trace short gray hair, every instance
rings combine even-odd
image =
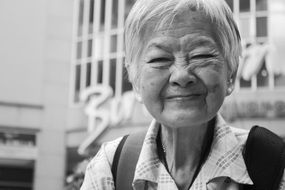
[[[125,65],[128,71],[130,81],[134,84],[139,75],[138,76],[139,67],[138,58],[143,48],[142,37],[146,28],[150,21],[155,20],[157,24],[153,31],[161,29],[166,24],[174,19],[175,15],[185,10],[185,7],[191,10],[199,10],[206,14],[211,20],[211,21],[219,26],[217,33],[219,42],[221,45],[223,55],[228,65],[229,74],[234,75],[237,71],[239,60],[241,53],[240,35],[232,14],[230,9],[224,0],[137,0],[129,14],[125,24],[125,36],[126,58]]]

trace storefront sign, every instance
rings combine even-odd
[[[9,159],[18,159],[31,160],[35,160],[37,157],[37,148],[35,142],[35,135],[33,134],[24,134],[16,133],[4,132],[0,132],[0,158]]]
[[[87,139],[83,142],[79,148],[79,153],[83,154],[88,146],[109,126],[116,126],[126,121],[132,117],[135,101],[136,103],[135,97],[132,91],[125,92],[121,97],[113,97],[113,92],[111,87],[104,85],[97,85],[89,88],[84,91],[81,95],[81,100],[86,102],[85,112],[88,117],[88,131],[90,134]]]
[[[0,145],[0,158],[5,159],[13,159],[30,160],[35,160],[37,157],[37,149],[34,147],[20,147],[12,146]]]
[[[111,87],[104,85],[98,85],[91,87],[84,91],[81,96],[81,99],[86,102],[85,112],[88,117],[88,131],[92,131],[98,127],[95,122],[99,120],[99,123],[104,123],[104,127],[106,126],[113,125],[111,126],[117,125],[131,118],[134,109],[135,97],[132,91],[125,92],[121,97],[113,97],[113,92]]]

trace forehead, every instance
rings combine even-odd
[[[191,46],[191,41],[193,40],[198,42],[200,38],[203,41],[207,40],[217,44],[218,47],[217,36],[217,30],[216,26],[208,16],[204,13],[200,11],[189,11],[190,10],[179,13],[170,21],[166,23],[157,29],[157,25],[159,25],[159,19],[153,20],[147,24],[145,28],[144,33],[142,37],[142,42],[145,49],[151,42],[157,43],[156,44],[160,42],[163,43],[163,41],[170,45],[176,41],[180,43],[189,43],[186,45]]]

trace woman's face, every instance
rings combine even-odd
[[[155,23],[150,24],[145,33],[143,41],[145,45],[142,52],[139,57],[140,70],[138,71],[139,77],[137,87],[137,92],[141,97],[143,102],[148,110],[157,121],[168,127],[186,127],[190,125],[199,125],[207,122],[216,115],[225,98],[227,89],[227,65],[222,55],[221,49],[217,41],[214,26],[204,15],[198,12],[191,12],[175,18],[171,26],[154,32],[152,29]]]

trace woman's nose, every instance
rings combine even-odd
[[[169,81],[171,85],[173,85],[177,86],[177,85],[181,87],[188,87],[186,86],[192,84],[196,83],[197,79],[195,75],[185,67],[179,66],[180,67],[176,67],[172,70]]]

